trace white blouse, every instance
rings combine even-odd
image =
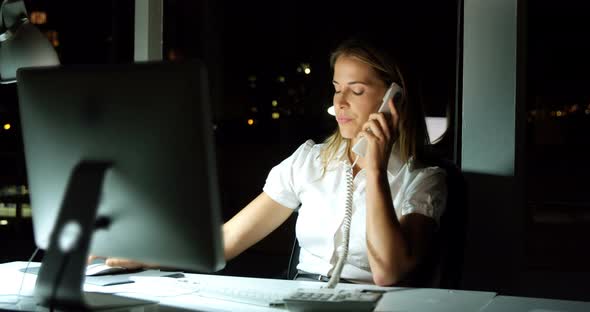
[[[303,144],[289,157],[273,168],[268,175],[263,191],[275,201],[288,208],[297,209],[299,214],[296,225],[296,234],[301,248],[298,269],[311,273],[330,275],[338,259],[341,237],[341,227],[344,216],[347,190],[346,177],[350,164],[345,152],[346,142],[340,146],[337,156],[329,165],[323,176],[320,154],[324,144],[315,144],[311,139]],[[395,144],[388,165],[388,177],[393,203],[397,218],[410,213],[419,213],[432,218],[438,223],[446,203],[446,194],[445,171],[438,167],[430,167],[416,168],[413,159],[403,164],[399,157],[399,147]],[[364,170],[360,170],[353,180],[352,215],[348,257],[341,274],[341,278],[364,283],[373,283],[366,245],[366,178]]]

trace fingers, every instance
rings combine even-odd
[[[155,264],[148,264],[127,259],[119,258],[113,258],[101,256],[90,255],[87,260],[88,265],[97,259],[104,259],[105,264],[111,266],[118,266],[130,269],[151,268],[158,268],[159,266]]]
[[[143,268],[148,266],[145,264],[131,260],[127,259],[117,258],[107,258],[105,262],[106,265],[113,266],[118,266],[130,269],[138,269]]]
[[[376,122],[380,130],[380,135],[377,135],[378,138],[382,140],[388,141],[389,140],[391,136],[391,132],[389,122],[390,118],[389,114],[380,113],[376,113],[369,116],[369,121],[373,121],[374,124]]]
[[[89,255],[87,260],[87,264],[91,264],[94,260],[99,259],[107,259],[106,257],[91,255]]]
[[[368,120],[363,126],[361,136],[371,137],[376,139],[379,141],[388,141],[390,137],[390,130],[388,124],[387,117],[382,113],[376,113],[370,115]]]

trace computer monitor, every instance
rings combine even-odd
[[[204,272],[219,270],[225,265],[221,233],[221,220],[208,83],[205,67],[200,61],[179,63],[155,62],[130,64],[88,65],[21,69],[17,75],[19,103],[36,246],[46,250],[34,293],[44,305],[51,304],[73,306],[85,303],[81,289],[87,254],[127,258],[168,267]]]

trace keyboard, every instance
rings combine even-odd
[[[304,312],[309,311],[353,311],[358,312],[373,311],[382,295],[383,291],[319,288],[288,289],[255,287],[255,285],[229,285],[225,283],[216,282],[215,279],[205,278],[196,279],[189,278],[135,277],[136,281],[147,281],[153,283],[158,283],[160,288],[171,288],[180,293],[194,293],[206,298],[212,298],[227,301],[269,307],[285,307],[290,311]]]
[[[229,301],[269,307],[278,306],[282,306],[286,303],[282,299],[292,294],[292,291],[279,290],[273,289],[274,290],[267,289],[243,287],[232,287],[216,285],[217,286],[206,285],[197,292],[199,296],[212,298]]]
[[[321,288],[323,289],[300,289],[283,299],[289,311],[299,312],[316,311],[347,311],[366,312],[373,311],[381,297],[383,292],[379,291],[351,290],[333,289]]]
[[[289,311],[305,312],[306,311],[354,311],[356,312],[373,311],[377,303],[382,296],[382,292],[376,291],[351,290],[316,288],[292,290],[268,289],[249,287],[239,287],[223,285],[202,285],[198,292],[200,296],[235,302],[269,307],[278,306],[286,306]]]

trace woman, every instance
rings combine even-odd
[[[262,193],[223,226],[225,256],[229,261],[279,227],[297,208],[299,214],[295,231],[301,248],[298,269],[302,278],[312,274],[331,276],[338,260],[341,242],[347,240],[343,231],[348,226],[343,221],[347,196],[351,194],[350,236],[348,254],[341,271],[341,277],[349,281],[382,285],[392,285],[401,281],[423,261],[431,249],[433,235],[446,201],[445,173],[441,168],[427,167],[420,161],[427,137],[424,118],[420,106],[409,101],[404,79],[396,63],[386,54],[361,40],[352,39],[343,43],[333,52],[330,61],[333,72],[334,97],[333,102],[338,128],[323,144],[315,144],[311,141],[304,142],[293,154],[271,170]],[[394,82],[404,89],[402,97],[392,99],[387,103],[392,114],[377,112],[387,88]],[[350,148],[363,136],[368,141],[365,157],[358,157]],[[111,259],[108,264],[134,265],[124,260]]]

